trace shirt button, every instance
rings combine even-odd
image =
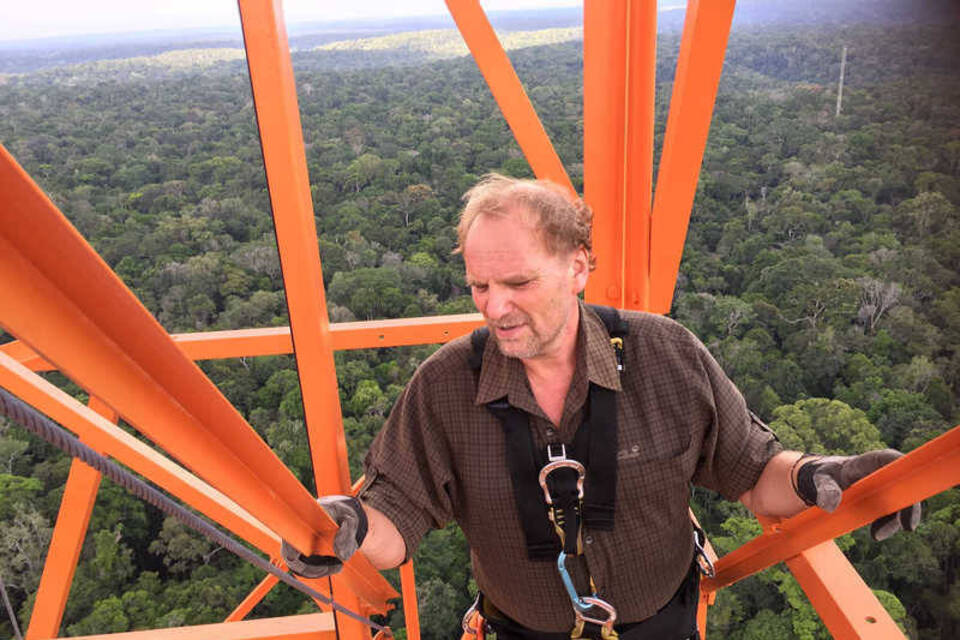
[[[548,427],[546,430],[546,435],[551,438],[552,438],[556,435],[556,431],[552,427]]]
[[[594,540],[593,540],[592,536],[588,535],[584,538],[584,542],[589,545],[589,544],[593,544]]]

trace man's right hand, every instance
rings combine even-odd
[[[307,578],[322,578],[339,572],[343,566],[362,544],[368,529],[367,517],[363,507],[359,500],[351,496],[333,495],[320,498],[317,502],[339,527],[333,541],[334,556],[317,555],[305,556],[284,540],[282,546],[282,558],[292,573]]]

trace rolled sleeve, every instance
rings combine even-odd
[[[707,403],[712,404],[712,419],[704,433],[700,461],[693,483],[716,491],[729,500],[735,501],[755,485],[769,460],[782,450],[773,432],[748,409],[742,395],[704,346],[698,342],[698,351]]]
[[[440,429],[429,403],[429,367],[423,367],[412,379],[394,407],[382,430],[373,441],[365,461],[366,480],[358,495],[363,502],[382,512],[397,528],[404,540],[406,548],[405,559],[409,559],[415,552],[420,542],[430,529],[442,527],[452,519],[452,507],[450,497],[451,461],[446,439]]]

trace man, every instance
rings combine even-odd
[[[742,397],[699,341],[679,324],[657,315],[621,311],[626,328],[621,351],[606,322],[579,300],[592,268],[590,209],[581,201],[571,202],[555,184],[490,175],[466,193],[458,233],[474,303],[486,321],[489,340],[463,337],[441,348],[418,369],[369,451],[361,500],[333,496],[320,501],[341,526],[334,546],[342,561],[358,546],[377,568],[392,568],[411,556],[427,531],[456,519],[466,535],[484,613],[501,638],[564,638],[582,635],[634,638],[695,638],[696,546],[688,509],[690,483],[708,487],[762,515],[791,516],[812,503],[833,510],[843,489],[900,454],[879,451],[857,457],[820,459],[782,450],[774,435],[746,407]],[[568,470],[580,468],[572,453],[587,461],[584,474],[567,476],[585,484],[581,502],[574,486],[574,505],[564,511],[546,504],[565,483],[545,472],[535,477],[543,462]],[[919,507],[883,520],[876,532],[879,537],[917,525]],[[326,572],[287,548],[290,568],[308,576]]]

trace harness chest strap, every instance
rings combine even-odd
[[[613,640],[618,636],[613,627],[617,614],[612,605],[597,597],[592,577],[590,581],[592,595],[583,597],[577,593],[566,568],[566,556],[582,554],[582,523],[596,530],[612,530],[614,522],[617,470],[616,450],[618,434],[616,396],[613,390],[590,383],[588,403],[584,419],[571,444],[573,458],[567,458],[565,445],[548,444],[545,458],[538,455],[527,413],[513,406],[504,398],[488,403],[487,407],[499,420],[504,431],[508,465],[519,517],[524,533],[528,557],[532,560],[556,560],[559,572],[574,608],[575,622],[570,638],[581,638],[588,629],[597,628],[603,640]],[[615,309],[590,305],[605,323],[616,356],[618,373],[623,371],[623,340],[629,329]],[[479,373],[489,332],[479,328],[471,336],[471,368]],[[604,612],[602,620],[588,615],[595,609]],[[541,498],[533,479],[538,481],[543,494]],[[589,492],[585,502],[585,479]]]

